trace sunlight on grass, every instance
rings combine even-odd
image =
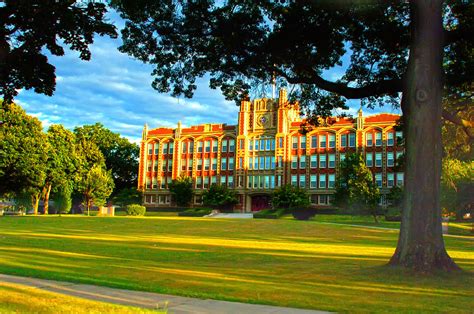
[[[0,272],[21,275],[181,295],[345,312],[369,311],[386,312],[400,311],[423,312],[468,312],[473,307],[474,251],[472,237],[452,237],[445,239],[448,252],[466,271],[461,274],[439,275],[442,277],[418,276],[404,271],[383,267],[394,252],[398,234],[392,230],[324,224],[315,221],[303,222],[292,220],[256,220],[204,219],[176,217],[153,217],[147,218],[35,217],[0,219]]]

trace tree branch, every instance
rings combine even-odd
[[[378,96],[397,93],[402,91],[402,80],[400,79],[383,80],[365,85],[361,87],[350,87],[346,84],[333,82],[324,79],[320,76],[316,75],[309,77],[305,77],[291,76],[279,69],[275,69],[275,71],[286,79],[290,84],[313,84],[324,90],[338,94],[348,99],[358,99],[373,96]]]
[[[454,124],[467,128],[474,128],[474,121],[465,120],[457,115],[453,114],[448,111],[444,109],[443,108],[442,116],[445,120],[449,121]]]

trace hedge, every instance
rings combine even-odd
[[[286,209],[282,208],[274,210],[272,209],[266,209],[253,214],[253,217],[259,219],[263,218],[266,219],[277,219],[279,218],[285,213]]]
[[[126,207],[127,215],[132,216],[144,216],[146,212],[146,207],[136,204],[131,204]]]
[[[202,217],[210,214],[212,210],[208,208],[192,208],[194,209],[189,209],[178,213],[178,216],[189,217]]]

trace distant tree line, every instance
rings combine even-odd
[[[77,127],[72,132],[59,124],[51,125],[44,133],[40,120],[29,115],[19,106],[13,103],[2,103],[0,114],[0,198],[14,199],[16,204],[37,214],[40,201],[44,202],[43,214],[49,214],[49,200],[54,198],[55,210],[61,212],[69,212],[74,200],[82,202],[88,212],[92,206],[104,206],[108,198],[121,205],[142,200],[136,189],[139,149],[137,145],[109,130],[99,123]]]

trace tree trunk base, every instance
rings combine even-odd
[[[446,252],[445,249],[439,249],[434,252],[428,249],[416,247],[406,250],[403,255],[397,250],[389,262],[389,266],[398,266],[413,270],[418,273],[432,273],[438,271],[452,272],[457,271],[461,271],[461,269],[450,257]]]

